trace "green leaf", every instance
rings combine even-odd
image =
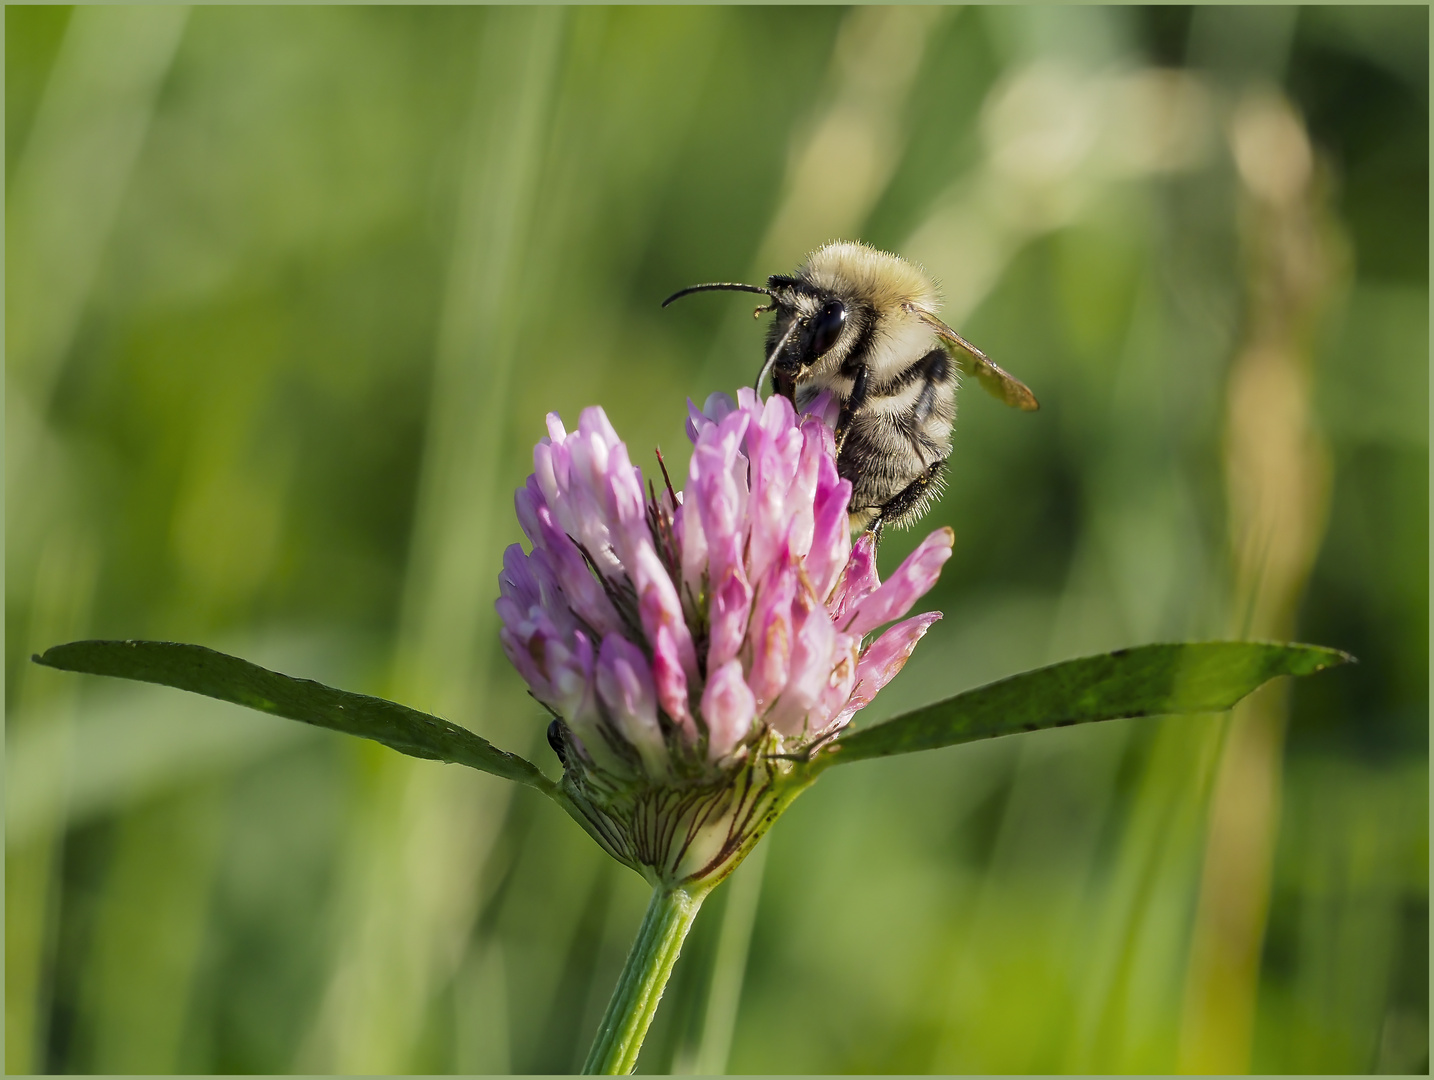
[[[1118,718],[1225,711],[1270,678],[1281,675],[1306,675],[1354,660],[1349,654],[1323,647],[1249,642],[1218,642],[1149,645],[1068,661],[1027,672],[958,695],[839,738],[830,748],[830,765],[917,751],[1021,732]]]
[[[554,794],[557,788],[529,761],[499,749],[472,732],[434,716],[382,699],[335,689],[317,682],[287,676],[198,645],[147,641],[82,641],[56,646],[33,658],[34,662],[63,670],[112,676],[165,685],[372,740],[411,756],[465,765]]]

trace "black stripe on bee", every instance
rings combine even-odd
[[[925,381],[928,386],[944,384],[949,380],[951,373],[951,360],[944,348],[937,346],[875,391],[881,397],[893,396],[917,381]]]
[[[803,279],[786,275],[770,275],[767,281],[767,288],[774,291],[787,290],[820,300],[825,298],[828,294],[816,285]]]
[[[911,419],[914,425],[924,425],[930,415],[935,403],[935,396],[937,383],[932,380],[927,380],[911,410]]]
[[[845,357],[839,370],[841,375],[855,379],[865,366],[872,346],[877,320],[867,317],[862,319],[861,326],[857,337]]]

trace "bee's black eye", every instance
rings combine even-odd
[[[825,354],[835,343],[842,329],[847,313],[841,301],[833,300],[828,302],[813,320],[810,342],[811,356],[816,357]]]

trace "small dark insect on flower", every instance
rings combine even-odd
[[[555,718],[549,725],[547,731],[547,741],[559,760],[560,764],[566,765],[566,755],[562,735],[563,729],[561,721]]]

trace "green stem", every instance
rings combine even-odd
[[[654,891],[645,915],[583,1068],[583,1074],[626,1075],[633,1071],[644,1039],[678,955],[707,891],[691,892],[680,887],[657,886]]]

